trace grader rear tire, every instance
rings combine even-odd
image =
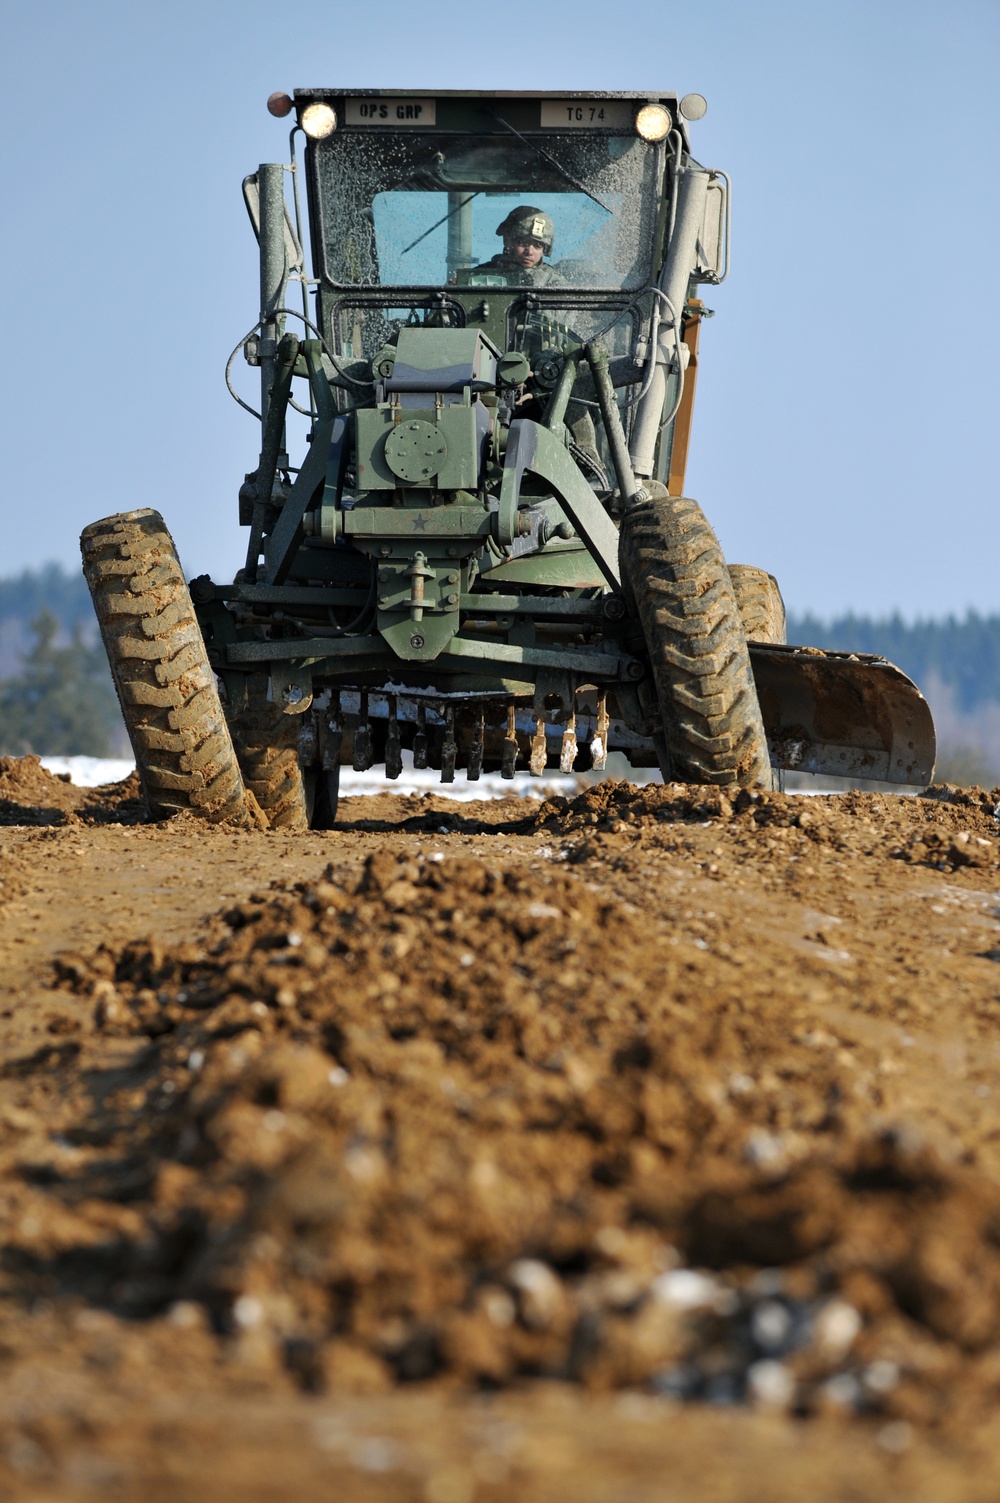
[[[265,822],[245,790],[206,649],[172,540],[158,512],[146,509],[115,515],[86,527],[81,537],[83,564],[150,816],[158,819],[186,809],[209,822],[259,827]]]
[[[263,685],[250,685],[250,698],[245,709],[230,717],[229,722],[236,754],[245,785],[254,796],[272,828],[295,832],[307,831],[310,827],[306,789],[298,758],[297,744],[299,717],[284,715],[266,699],[266,680]]]
[[[776,578],[764,570],[751,566],[730,564],[728,568],[734,594],[746,637],[755,641],[783,644],[787,642],[786,612]]]
[[[744,633],[729,576],[719,544],[696,502],[685,498],[659,497],[636,504],[624,516],[621,532],[621,560],[626,592],[634,601],[649,654],[659,705],[665,751],[664,775],[686,782],[769,788],[773,787],[767,745]]]

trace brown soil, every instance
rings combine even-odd
[[[337,831],[300,837],[209,828],[189,816],[145,825],[134,784],[80,791],[26,759],[0,762],[0,1497],[169,1499],[347,1498],[445,1503],[624,1498],[742,1500],[796,1498],[986,1499],[1000,1486],[993,1413],[1000,1393],[1000,832],[996,791],[936,789],[921,799],[854,793],[821,799],[605,782],[571,800],[450,803],[437,797],[345,799]]]

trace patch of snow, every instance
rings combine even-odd
[[[69,774],[71,782],[76,786],[90,788],[123,781],[134,771],[135,763],[128,759],[104,759],[86,756],[57,756],[40,758],[42,767],[54,775]]]

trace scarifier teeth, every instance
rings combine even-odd
[[[353,770],[360,772],[370,770],[374,761],[372,738],[372,729],[369,719],[369,709],[368,692],[362,691],[360,698],[359,721],[354,733],[353,750]]]
[[[441,757],[441,783],[454,783],[457,757],[457,745],[455,740],[454,711],[451,707],[446,710],[445,731]]]
[[[591,762],[593,770],[605,770],[608,752],[608,741],[609,721],[606,692],[602,691],[598,697],[596,730],[592,737],[590,745]]]
[[[560,771],[564,774],[571,773],[574,769],[578,748],[576,729],[576,715],[574,710],[569,716],[564,730],[560,750]]]
[[[473,781],[479,780],[481,776],[485,734],[484,721],[484,714],[480,709],[470,743],[467,776],[468,780]]]
[[[514,704],[510,702],[507,709],[507,728],[502,751],[501,774],[502,778],[509,780],[514,778],[518,755],[518,746],[516,736],[516,716]]]
[[[541,776],[545,770],[547,762],[547,746],[545,732],[545,724],[543,716],[539,714],[536,718],[536,731],[531,743],[531,749],[529,761],[530,772],[535,776]]]
[[[387,779],[396,779],[400,776],[402,769],[401,742],[397,712],[397,702],[395,696],[390,696],[388,702],[388,718],[385,755],[385,772]]]
[[[426,768],[428,764],[428,737],[426,725],[426,708],[421,704],[417,710],[416,728],[413,741],[413,763],[414,769],[421,770]]]
[[[310,768],[315,766],[319,759],[319,736],[315,716],[311,713],[307,713],[303,718],[297,741],[297,756],[300,767],[305,768]]]
[[[322,757],[322,767],[325,772],[339,767],[342,752],[343,730],[340,694],[338,690],[332,696],[328,714]]]

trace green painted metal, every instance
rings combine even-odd
[[[512,559],[496,566],[488,572],[488,581],[492,589],[497,583],[531,585],[541,588],[580,589],[605,589],[606,581],[603,572],[585,547],[562,547],[555,545],[540,553]]]
[[[253,508],[245,573],[255,579],[268,507],[272,501],[279,456],[284,446],[285,419],[299,348],[299,340],[295,335],[287,334],[278,342],[274,372],[274,378],[266,405],[260,462],[252,483]]]
[[[564,353],[561,371],[555,388],[547,405],[543,426],[561,439],[565,439],[565,421],[567,410],[578,374],[580,349],[574,347]]]
[[[226,601],[236,605],[243,604],[261,606],[310,606],[314,608],[345,607],[360,607],[364,602],[367,592],[357,589],[324,587],[316,584],[292,586],[280,586],[249,584],[243,580],[229,584],[217,584],[204,576],[191,582],[192,594],[196,602]]]
[[[605,653],[580,649],[548,649],[509,643],[495,643],[455,636],[444,650],[444,657],[474,658],[491,663],[557,670],[591,680],[615,682],[628,676],[629,665],[635,664],[637,679],[643,674],[642,664],[625,652]]]
[[[609,371],[609,360],[606,350],[595,341],[588,344],[586,352],[608,441],[620,496],[625,504],[630,504],[641,498],[633,469]]]
[[[394,561],[380,561],[378,572],[378,625],[381,635],[398,658],[406,662],[428,662],[436,658],[458,630],[461,572],[457,564],[444,562],[438,554],[418,548],[410,555]]]
[[[703,263],[702,202],[722,181],[694,161],[673,94],[657,94],[677,122],[662,144],[638,142],[633,117],[648,94],[306,90],[295,93],[297,110],[322,98],[338,112],[338,131],[305,151],[315,281],[286,226],[282,164],[264,164],[253,177],[260,256],[260,321],[247,358],[260,367],[262,428],[259,462],[242,490],[241,521],[250,525],[246,567],[231,586],[196,579],[192,594],[213,663],[235,707],[251,674],[269,671],[272,697],[290,714],[303,714],[339,693],[440,695],[538,714],[601,690],[601,705],[617,705],[619,745],[643,765],[656,760],[652,734],[660,713],[638,622],[627,606],[619,568],[619,518],[668,465],[678,384],[677,324],[698,283],[719,278]],[[832,756],[894,776],[906,757],[869,724],[888,692],[869,665],[820,669],[815,659],[771,649],[752,657],[776,765]],[[540,264],[515,266],[502,228],[523,204],[549,224]],[[835,696],[871,691],[870,709],[842,744],[820,721]],[[312,422],[306,452],[289,463],[285,425],[296,381],[306,380],[297,400]],[[285,334],[287,280],[298,275],[317,295],[301,331]],[[908,689],[892,679],[899,727],[912,714]],[[632,201],[611,182],[627,160],[643,167],[627,181]],[[795,738],[810,714],[818,728],[805,752]],[[501,237],[484,252],[480,212]]]
[[[471,405],[401,409],[386,403],[373,410],[363,410],[356,413],[359,485],[367,491],[393,491],[403,487],[433,488],[440,491],[477,488],[481,463],[477,451],[477,416]]]
[[[272,661],[285,662],[301,659],[321,659],[342,660],[367,658],[373,661],[384,661],[386,655],[384,641],[379,635],[349,636],[330,638],[304,636],[277,640],[237,641],[224,647],[223,662],[232,667],[258,665]]]
[[[501,515],[506,509],[517,510],[524,473],[530,473],[549,483],[567,515],[586,544],[610,589],[620,589],[621,580],[618,558],[618,532],[613,521],[599,502],[563,443],[546,428],[529,419],[522,419],[513,424],[508,438],[500,501]]]
[[[560,670],[580,677],[581,682],[612,681],[642,677],[642,666],[638,659],[624,651],[602,652],[596,650],[544,648],[490,640],[480,637],[454,636],[442,649],[435,667],[443,676],[441,687],[446,687],[450,659],[461,661],[461,671],[467,671],[471,661],[476,667],[506,674],[510,668]],[[294,641],[233,643],[225,647],[223,660],[228,667],[258,665],[265,663],[339,664],[359,659],[374,663],[385,659],[384,640],[380,635],[361,638],[327,639],[305,637]]]
[[[472,506],[457,501],[445,506],[411,506],[393,508],[357,507],[341,514],[343,535],[360,546],[367,540],[374,542],[384,539],[400,538],[408,547],[419,543],[421,539],[452,538],[468,540],[470,553],[475,544],[491,534],[493,514],[480,502]]]
[[[392,385],[395,390],[420,390],[460,393],[470,384],[474,391],[494,389],[496,382],[496,365],[501,353],[478,328],[426,328],[404,327],[399,332],[392,372]]]
[[[563,598],[558,596],[512,595],[481,591],[475,594],[463,594],[460,599],[460,608],[474,617],[505,616],[527,616],[541,621],[611,622],[621,620],[625,613],[625,603],[621,596],[605,595],[600,599],[578,598]]]
[[[336,415],[330,388],[324,373],[320,350],[313,341],[307,341],[304,350],[317,411],[310,448],[266,546],[266,557],[269,583],[281,584],[288,575],[296,548],[304,536],[302,520],[326,474],[329,446]]]

